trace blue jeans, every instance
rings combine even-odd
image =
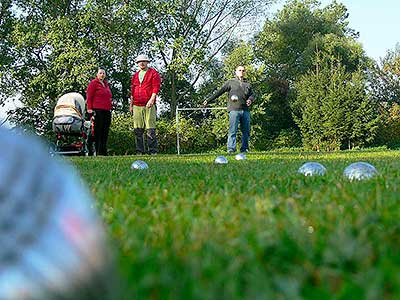
[[[227,146],[228,152],[236,152],[236,136],[238,128],[239,122],[241,128],[242,136],[240,152],[244,152],[248,151],[249,147],[250,127],[250,111],[239,110],[241,111],[229,111],[229,128]]]

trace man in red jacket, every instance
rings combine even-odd
[[[146,129],[148,152],[151,154],[157,154],[158,150],[156,135],[156,96],[160,90],[161,80],[160,76],[155,69],[148,67],[149,59],[146,55],[139,55],[135,61],[139,65],[139,70],[132,76],[131,95],[130,110],[133,114],[135,139],[136,139],[136,154],[145,154],[144,139],[144,133]]]

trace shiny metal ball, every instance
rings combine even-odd
[[[236,102],[240,99],[239,98],[237,95],[232,95],[231,97],[231,101]]]
[[[220,155],[222,156],[218,156],[216,157],[214,162],[217,164],[226,164],[228,163],[228,159],[224,156]]]
[[[141,160],[138,160],[134,161],[131,165],[131,169],[134,170],[141,170],[148,169],[148,164],[145,162]]]
[[[343,174],[347,178],[352,181],[355,180],[362,180],[369,179],[377,175],[378,173],[375,167],[372,165],[368,163],[364,162],[355,162],[346,167]]]
[[[246,155],[243,153],[239,153],[235,155],[235,159],[238,160],[245,160],[246,159]]]
[[[105,232],[94,205],[94,200],[80,178],[76,170],[56,156],[50,157],[46,147],[35,137],[0,129],[0,168],[2,172],[0,184],[0,299],[15,300],[36,300],[79,299],[82,294],[91,294],[101,296],[105,291],[98,286],[105,287],[104,274],[109,274],[110,259]]]
[[[321,176],[326,174],[326,169],[321,163],[315,162],[306,162],[298,169],[298,173],[300,173],[306,176]]]

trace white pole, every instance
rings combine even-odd
[[[179,109],[177,104],[176,111],[176,126],[177,142],[177,154],[180,155],[180,151],[179,136]]]

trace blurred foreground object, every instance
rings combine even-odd
[[[49,157],[45,148],[35,137],[24,135],[16,135],[8,131],[0,129],[0,167],[1,171],[0,184],[0,299],[13,300],[60,300],[111,299],[109,281],[111,265],[111,255],[107,246],[105,232],[94,208],[92,198],[73,169],[60,160]]]

